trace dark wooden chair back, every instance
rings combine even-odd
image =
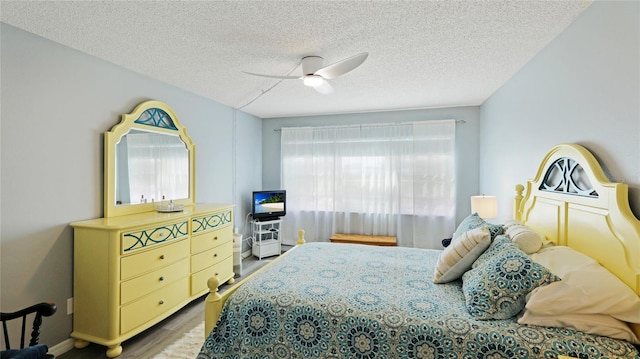
[[[28,316],[35,313],[31,328],[30,339],[27,346],[33,346],[38,344],[40,332],[40,327],[42,323],[42,317],[48,317],[52,315],[56,312],[57,308],[54,303],[43,302],[14,312],[8,313],[4,312],[0,313],[0,318],[2,325],[5,347],[7,350],[12,349],[9,336],[7,322],[15,319],[22,318],[21,329],[21,336],[19,349],[25,348],[25,340],[27,329],[26,325]]]

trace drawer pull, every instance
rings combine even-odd
[[[217,257],[218,255],[218,253],[216,253],[215,252],[214,257]]]
[[[162,260],[166,259],[165,258],[165,256],[163,253],[162,256],[161,254],[159,258]]]
[[[216,272],[215,275],[216,276],[218,276],[220,274]]]
[[[160,300],[159,303],[161,305],[165,304],[164,303],[164,300]]]
[[[219,239],[218,238],[218,236],[216,236],[212,239],[215,240]]]
[[[164,277],[162,275],[160,278],[159,276],[159,281],[164,281]]]

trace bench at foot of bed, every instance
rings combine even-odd
[[[361,244],[383,246],[397,246],[397,240],[395,236],[366,235],[356,234],[342,234],[338,233],[330,236],[330,241],[336,243],[344,243]]]

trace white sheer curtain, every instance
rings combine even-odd
[[[287,214],[284,220],[284,239],[289,243],[295,242],[297,229],[305,229],[307,241],[327,241],[333,233],[354,233],[398,236],[398,245],[425,248],[441,248],[440,240],[451,235],[455,228],[455,120],[413,123],[310,128],[283,128],[281,133],[282,187],[287,190]]]

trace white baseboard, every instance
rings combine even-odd
[[[242,257],[243,259],[248,257],[251,256],[252,252],[251,248],[250,250],[248,250],[242,253]]]
[[[74,348],[74,344],[75,340],[72,338],[68,338],[62,342],[49,348],[48,353],[55,355],[57,357],[65,353]]]

